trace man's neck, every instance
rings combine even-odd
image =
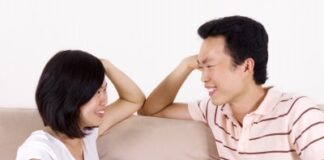
[[[268,88],[264,88],[260,85],[252,85],[249,87],[245,88],[244,92],[241,93],[241,95],[237,96],[230,104],[233,115],[240,124],[244,123],[243,122],[244,117],[248,114],[256,110],[263,100],[267,92]]]

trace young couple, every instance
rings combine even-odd
[[[198,33],[203,40],[199,54],[185,58],[160,84],[146,99],[143,93],[134,82],[107,60],[97,58],[83,51],[73,50],[62,51],[56,54],[46,65],[40,78],[36,92],[36,101],[39,112],[45,125],[44,129],[33,132],[30,136],[19,148],[17,154],[17,160],[34,159],[75,159],[92,160],[99,159],[96,147],[96,139],[111,127],[136,112],[143,115],[200,121],[207,124],[212,130],[220,158],[225,159],[324,159],[324,112],[320,110],[316,104],[306,97],[282,92],[273,87],[267,87],[263,86],[267,78],[268,44],[268,36],[262,24],[248,17],[236,16],[230,16],[206,22],[198,29]],[[193,103],[178,103],[174,101],[178,91],[190,73],[197,68],[202,74],[201,79],[209,93],[209,97]],[[119,99],[107,106],[107,97],[105,75],[111,80],[119,95]]]

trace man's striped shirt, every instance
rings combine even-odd
[[[201,121],[208,124],[212,131],[219,155],[223,159],[237,160],[250,159],[275,160],[280,159],[309,159],[313,160],[318,159],[324,159],[324,112],[320,110],[318,106],[307,97],[284,93],[280,92],[273,88],[270,88],[267,93],[263,101],[257,109],[253,112],[248,114],[243,118],[242,128],[232,114],[230,106],[227,104],[214,106],[209,98],[188,105],[189,112],[194,120]]]

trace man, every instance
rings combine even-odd
[[[149,96],[139,114],[161,117],[201,121],[208,124],[212,131],[221,159],[301,159],[324,159],[324,113],[307,97],[281,92],[273,87],[266,87],[262,86],[267,79],[268,43],[268,36],[262,24],[250,18],[239,16],[231,16],[210,21],[204,24],[198,29],[198,33],[203,39],[199,55],[188,57],[183,60]],[[209,98],[190,104],[173,102],[177,93],[186,78],[194,69],[199,69],[202,73],[201,79],[209,93]]]

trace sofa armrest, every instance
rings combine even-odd
[[[140,116],[131,116],[131,117],[113,127],[101,137],[97,141],[100,159],[105,160],[117,159],[120,160],[152,160],[150,159],[158,160],[175,159],[198,160],[205,160],[216,159],[217,155],[217,152],[213,136],[209,128],[204,124],[199,122],[180,120]]]

